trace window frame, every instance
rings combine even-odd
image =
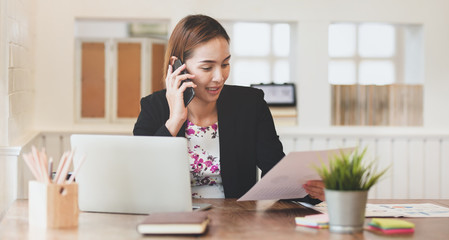
[[[371,87],[385,86],[389,89],[388,98],[390,102],[387,110],[388,117],[386,126],[422,126],[424,114],[423,103],[424,99],[422,97],[418,105],[414,102],[407,99],[405,105],[405,110],[406,114],[393,117],[396,112],[394,104],[400,98],[405,99],[407,96],[393,94],[394,89],[400,88],[405,89],[409,89],[405,95],[412,94],[418,86],[419,95],[423,96],[422,92],[425,84],[424,79],[416,83],[411,82],[407,82],[406,74],[406,65],[407,41],[409,40],[406,35],[410,28],[415,28],[415,25],[410,25],[379,22],[331,22],[329,28],[331,24],[353,24],[356,26],[355,39],[355,52],[353,57],[330,57],[328,48],[328,55],[329,59],[328,64],[332,61],[336,62],[341,61],[352,61],[355,65],[355,74],[356,82],[352,84],[337,83],[331,83],[328,74],[328,82],[331,86],[331,126],[383,126],[385,125],[372,122],[380,119],[375,119],[367,118],[368,114],[374,115],[377,113],[371,112],[365,112],[365,114],[361,114],[361,109],[356,107],[355,115],[347,116],[348,112],[340,111],[334,107],[341,103],[342,98],[334,98],[335,94],[339,95],[339,92],[333,92],[336,88],[344,86],[353,86],[357,88],[357,96],[366,91]],[[358,50],[359,40],[359,26],[367,23],[378,23],[393,26],[395,41],[394,43],[395,49],[394,55],[390,57],[361,57]],[[359,73],[360,63],[367,60],[372,61],[382,61],[386,60],[391,62],[394,66],[395,74],[394,72],[395,82],[387,84],[369,84],[361,83]],[[419,111],[420,115],[413,117],[414,121],[410,121],[412,116],[407,112],[409,106],[416,106],[413,108]],[[356,119],[354,124],[346,124],[340,121],[343,115],[347,118],[352,117]],[[365,104],[364,99],[358,99],[355,105]],[[406,120],[397,121],[398,118]],[[410,114],[414,114],[412,111]]]
[[[334,85],[379,85],[377,84],[361,84],[359,75],[360,63],[363,61],[390,61],[393,63],[395,71],[394,78],[395,76],[395,82],[392,84],[400,84],[404,83],[404,76],[403,69],[404,71],[403,50],[403,46],[399,43],[403,42],[403,34],[401,30],[401,25],[391,23],[375,22],[331,22],[329,27],[333,24],[355,24],[355,52],[353,57],[332,57],[328,55],[329,59],[329,63],[333,61],[337,62],[340,61],[352,61],[355,65],[355,76],[356,82],[353,84],[334,84],[329,82],[329,76],[328,79],[329,84]],[[359,42],[359,26],[368,23],[376,23],[390,25],[394,27],[395,44],[395,52],[393,56],[389,57],[361,57],[358,50]]]
[[[297,31],[297,23],[289,21],[281,22],[283,21],[221,21],[231,39],[231,45],[234,34],[233,25],[239,23],[260,23],[269,25],[270,44],[269,49],[269,54],[266,56],[240,56],[232,52],[232,47],[230,47],[232,58],[232,64],[239,60],[246,61],[253,61],[258,60],[268,62],[270,73],[269,81],[264,84],[270,83],[274,83],[278,84],[285,83],[295,83],[295,73],[294,68],[296,61],[296,53],[297,53],[295,45],[297,38],[296,29]],[[273,29],[275,24],[288,24],[290,28],[290,44],[289,48],[290,50],[288,56],[276,56],[274,53],[274,49],[273,45],[274,39]],[[275,63],[281,60],[286,60],[289,64],[289,80],[285,82],[274,82],[275,72]],[[238,83],[234,80],[236,72],[231,70],[231,74],[228,81],[230,84],[248,86],[252,84],[260,84],[264,82],[258,81],[251,81],[247,84]]]
[[[134,123],[137,118],[120,118],[117,116],[118,94],[117,88],[118,78],[118,70],[117,66],[118,54],[118,43],[141,43],[141,68],[140,91],[140,97],[144,97],[152,92],[152,80],[151,78],[153,69],[151,69],[152,63],[152,43],[162,43],[167,44],[167,40],[154,38],[137,38],[133,37],[131,38],[76,38],[75,41],[75,102],[75,121],[78,123],[88,123],[93,124],[106,123],[129,124]],[[105,49],[105,116],[102,118],[90,118],[82,117],[82,108],[81,101],[82,87],[81,83],[82,71],[81,67],[82,65],[82,44],[85,42],[89,42],[104,43]]]

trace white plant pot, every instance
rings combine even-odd
[[[327,204],[329,217],[329,228],[331,232],[344,233],[348,233],[359,232],[363,230],[363,228],[365,217],[365,213],[368,191],[345,191],[331,190],[325,189],[325,196]]]

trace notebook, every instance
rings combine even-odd
[[[79,207],[81,211],[119,213],[144,214],[156,212],[187,212],[192,211],[192,203],[187,146],[187,139],[178,137],[155,137],[108,135],[95,135],[73,134],[71,138],[71,147],[75,152],[74,163],[77,167],[84,155],[86,158],[78,173],[76,180],[79,190]]]
[[[201,234],[205,232],[208,224],[210,220],[209,219],[206,212],[171,212],[167,213],[156,213],[148,215],[142,222],[137,225],[137,231],[142,234],[171,234],[175,235],[182,234]]]

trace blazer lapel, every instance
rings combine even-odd
[[[227,179],[231,179],[235,176],[230,175],[234,172],[232,168],[236,166],[234,162],[236,161],[235,155],[235,151],[233,151],[233,144],[235,141],[234,137],[235,123],[233,118],[231,98],[227,96],[226,85],[223,89],[217,102],[218,126],[219,133],[220,155],[220,163],[222,179],[225,192],[225,196],[230,194],[226,194],[233,191],[227,184]]]

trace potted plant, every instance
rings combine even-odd
[[[366,164],[362,162],[368,149],[366,148],[361,152],[356,148],[351,152],[340,151],[340,154],[330,157],[328,166],[324,163],[320,166],[315,166],[315,169],[322,179],[325,185],[325,194],[328,210],[330,231],[344,233],[358,232],[363,230],[363,228],[368,191],[372,186],[378,182],[381,176],[385,174],[388,168],[378,172],[374,161]]]

